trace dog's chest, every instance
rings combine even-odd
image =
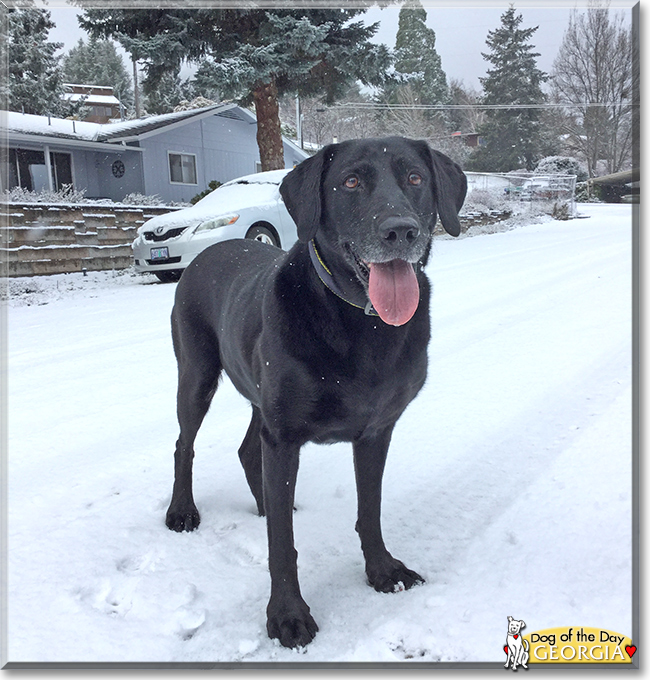
[[[508,644],[513,648],[519,648],[522,644],[521,634],[508,634],[507,639]]]
[[[314,390],[309,401],[309,412],[304,416],[313,429],[312,437],[318,441],[336,441],[357,439],[363,432],[383,429],[397,421],[401,414],[420,389],[426,377],[426,357],[410,357],[409,361],[404,357],[379,360],[375,357],[365,356],[352,361],[324,367],[320,374],[312,374]]]

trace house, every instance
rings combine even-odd
[[[98,123],[107,123],[112,119],[121,119],[121,105],[119,99],[115,97],[112,87],[80,85],[74,84],[63,84],[66,92],[63,98],[67,101],[75,104],[81,101],[83,106],[88,112],[82,120]]]
[[[65,185],[72,185],[75,190],[85,190],[87,198],[120,201],[128,194],[158,195],[165,202],[186,202],[205,189],[212,180],[222,182],[259,171],[261,167],[256,136],[258,124],[253,113],[232,103],[221,103],[200,108],[120,122],[103,124],[10,112],[0,112],[0,137],[2,141],[0,164],[0,191],[19,186],[31,191],[59,190]],[[292,167],[308,156],[305,152],[284,138],[285,167]]]
[[[607,202],[616,203],[620,202],[639,203],[640,197],[640,168],[635,168],[628,170],[589,179],[585,181],[589,194],[594,187],[599,187],[600,191],[600,198]]]
[[[474,132],[463,133],[463,132],[458,131],[451,134],[452,138],[462,139],[466,146],[474,148],[483,145],[484,142],[482,137],[478,133]]]

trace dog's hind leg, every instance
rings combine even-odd
[[[178,352],[179,365],[179,379],[177,397],[177,412],[180,429],[180,434],[176,444],[175,457],[175,473],[172,497],[166,517],[166,526],[175,531],[192,531],[199,526],[200,517],[193,498],[192,483],[192,469],[194,454],[194,441],[214,395],[222,368],[219,358],[218,350],[207,351],[205,345],[200,348],[196,345],[193,352]]]
[[[366,563],[366,572],[369,584],[380,592],[391,592],[409,588],[425,581],[420,575],[409,569],[401,562],[393,557],[386,548],[382,536],[380,521],[381,509],[381,490],[383,473],[389,444],[392,432],[392,427],[376,436],[363,438],[353,443],[355,473],[358,497],[358,518],[356,526]]]
[[[297,553],[294,546],[293,525],[293,507],[296,478],[298,470],[300,446],[294,443],[278,441],[262,426],[262,455],[264,494],[269,550],[269,569],[271,577],[271,595],[267,609],[267,630],[269,637],[278,639],[283,646],[292,648],[305,646],[315,637],[318,627],[300,593],[297,569]]]
[[[256,502],[259,515],[265,516],[263,497],[262,468],[262,457],[260,433],[261,425],[261,414],[259,408],[254,405],[252,407],[252,416],[250,424],[244,439],[239,449],[239,457],[245,472],[246,478]]]

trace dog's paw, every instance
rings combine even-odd
[[[200,525],[200,516],[196,507],[193,505],[183,510],[178,510],[170,507],[166,515],[166,524],[169,529],[179,532],[186,531],[193,531]]]
[[[318,630],[318,626],[310,613],[309,607],[302,600],[294,607],[275,607],[270,603],[267,609],[267,631],[270,638],[278,640],[283,647],[296,648],[304,647],[312,641]]]
[[[391,558],[390,562],[381,568],[377,569],[367,568],[367,572],[368,583],[377,591],[386,593],[403,591],[424,583],[425,579],[415,572],[407,568],[403,563],[398,560]]]

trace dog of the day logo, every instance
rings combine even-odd
[[[524,628],[526,624],[523,620],[515,620],[512,616],[508,616],[508,630],[504,647],[507,657],[505,668],[511,667],[513,670],[517,670],[517,665],[527,669],[527,665],[530,655],[530,646],[528,641],[522,636],[520,631]]]
[[[504,650],[507,656],[505,667],[515,670],[519,667],[527,670],[528,664],[587,663],[629,664],[638,650],[630,638],[610,630],[600,628],[579,626],[550,628],[523,635],[519,632],[527,625],[523,622],[508,616],[508,628]]]

